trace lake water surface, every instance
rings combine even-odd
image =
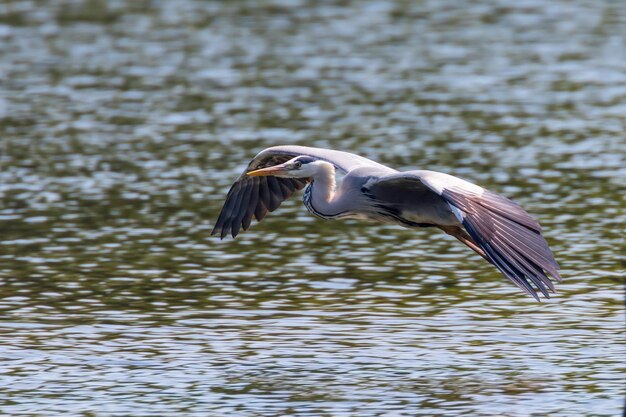
[[[113,1],[91,0],[41,2],[0,0],[0,413],[4,415],[63,416],[181,415],[194,416],[617,416],[624,405],[626,365],[624,290],[626,147],[626,4],[607,1],[341,1],[320,3],[311,1]],[[281,143],[348,149],[400,169],[433,169],[460,176],[515,199],[539,219],[565,277],[553,299],[537,303],[510,284],[496,269],[444,233],[355,222],[326,222],[309,215],[297,197],[235,240],[208,236],[229,186],[258,150]]]

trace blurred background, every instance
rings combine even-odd
[[[0,1],[0,365],[0,413],[7,415],[388,416],[529,416],[618,415],[623,405],[626,350],[623,307],[623,273],[626,164],[626,4],[619,1],[227,1],[14,1]],[[319,220],[307,213],[298,196],[235,240],[208,237],[229,186],[258,151],[278,143],[328,147],[355,152],[400,169],[434,169],[462,177],[516,200],[540,220],[565,277],[555,297],[540,304],[525,296],[487,263],[442,232]]]

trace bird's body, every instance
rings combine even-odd
[[[268,211],[273,211],[295,191],[306,187],[303,200],[308,210],[318,217],[329,220],[349,218],[395,224],[405,227],[437,227],[458,239],[493,264],[521,289],[538,299],[532,283],[548,298],[548,290],[554,291],[554,286],[544,271],[559,280],[558,267],[547,244],[541,235],[539,224],[516,203],[469,182],[447,174],[424,170],[401,172],[360,156],[340,151],[300,146],[279,146],[266,149],[256,156],[232,187],[212,233],[225,237],[229,232],[234,238],[241,228],[248,229],[253,215],[259,222]],[[336,183],[336,170],[344,174],[340,184]]]
[[[450,208],[440,196],[428,190],[413,190],[411,194],[403,193],[404,190],[395,190],[393,184],[389,183],[383,187],[379,186],[381,181],[394,178],[395,173],[389,173],[384,171],[374,172],[365,168],[358,168],[347,173],[336,188],[334,179],[335,173],[332,164],[323,165],[322,170],[323,174],[312,180],[305,190],[303,201],[308,210],[318,217],[329,220],[342,219],[356,219],[395,224],[407,227],[426,227],[440,224],[450,226],[461,225]],[[330,190],[334,191],[329,195]]]

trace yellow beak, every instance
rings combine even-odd
[[[277,166],[265,168],[260,169],[248,172],[247,173],[246,175],[251,176],[270,176],[275,174],[279,172],[287,170],[287,168],[282,165],[277,165]]]

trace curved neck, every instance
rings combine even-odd
[[[304,200],[305,204],[310,211],[317,216],[325,218],[331,218],[341,214],[341,210],[336,206],[335,195],[336,188],[335,173],[335,169],[332,164],[325,162],[320,162],[318,170],[312,178],[312,181],[305,193]]]

